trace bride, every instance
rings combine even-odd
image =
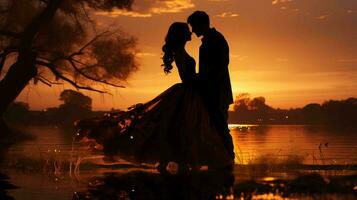
[[[159,163],[159,170],[162,172],[177,173],[189,170],[197,170],[204,166],[208,166],[208,170],[229,166],[232,162],[214,125],[210,122],[209,115],[200,96],[198,87],[196,83],[195,60],[185,51],[185,44],[191,40],[191,33],[187,24],[179,22],[175,22],[170,26],[162,49],[164,54],[163,59],[164,72],[167,74],[171,72],[174,62],[178,70],[180,78],[182,82],[174,85],[152,100],[144,104],[139,104],[132,106],[129,110],[116,113],[111,113],[101,118],[97,118],[78,121],[77,126],[79,129],[79,137],[83,138],[85,136],[94,140],[101,145],[106,156],[116,156],[137,163]]]

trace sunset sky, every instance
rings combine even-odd
[[[357,0],[135,0],[132,12],[117,10],[110,13],[104,12],[92,13],[98,24],[115,26],[138,39],[138,60],[140,64],[140,70],[127,80],[126,88],[111,89],[112,95],[103,95],[92,92],[83,92],[93,99],[93,109],[98,110],[107,110],[111,108],[126,108],[135,103],[148,101],[175,83],[179,82],[177,70],[168,75],[164,75],[161,65],[161,47],[168,28],[173,21],[184,21],[194,10],[204,10],[211,16],[211,25],[224,34],[230,46],[230,57],[231,61],[229,66],[234,96],[240,93],[250,93],[252,97],[259,96],[265,96],[268,105],[282,108],[299,107],[312,102],[322,103],[326,99],[342,99],[353,96],[357,98]],[[67,85],[50,88],[44,85],[29,85],[16,100],[29,102],[31,109],[42,109],[61,104],[58,98],[61,91],[65,88],[73,88]],[[192,40],[187,46],[188,51],[197,61],[200,39],[193,35]]]

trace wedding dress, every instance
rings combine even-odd
[[[206,165],[210,168],[220,167],[229,165],[232,161],[226,151],[221,138],[211,122],[207,111],[199,93],[199,89],[196,85],[195,60],[184,51],[180,62],[175,61],[182,83],[175,84],[159,95],[147,103],[134,105],[127,111],[118,112],[109,114],[102,118],[98,118],[89,120],[84,120],[78,123],[79,128],[86,133],[86,136],[96,140],[104,146],[104,151],[106,155],[115,155],[135,163],[163,163],[174,162],[186,164],[190,166],[199,166]]]

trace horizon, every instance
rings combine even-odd
[[[107,88],[114,96],[104,95],[86,91],[80,91],[93,99],[93,110],[109,110],[113,108],[124,109],[134,104],[148,101],[179,81],[177,70],[166,76],[161,67],[161,48],[164,37],[170,24],[175,21],[184,21],[194,10],[205,10],[211,17],[211,26],[217,28],[226,38],[230,46],[230,74],[234,96],[243,93],[249,93],[253,97],[262,96],[266,98],[266,104],[276,108],[292,108],[301,107],[309,103],[322,103],[328,100],[340,100],[355,96],[357,92],[357,28],[354,23],[357,19],[357,1],[347,0],[338,1],[334,0],[298,1],[291,0],[287,1],[271,0],[259,1],[237,0],[174,0],[168,1],[146,0],[134,2],[133,11],[125,11],[115,10],[111,13],[101,12],[93,13],[98,24],[118,27],[127,34],[135,36],[138,41],[138,61],[140,65],[139,71],[134,73],[127,81],[126,88]],[[60,105],[58,98],[61,91],[65,89],[75,89],[67,84],[59,86],[48,87],[40,84],[36,86],[31,83],[16,100],[29,103],[31,109],[39,110]],[[187,46],[188,53],[198,62],[198,50],[200,43],[200,39],[193,35],[192,40]],[[106,88],[97,85],[97,88]]]
[[[137,198],[158,199],[309,199],[313,198],[330,199],[355,199],[357,192],[357,0],[0,0],[0,7],[0,189],[0,199],[55,199],[60,200],[133,199]],[[211,24],[207,26],[207,16],[203,11],[209,15]],[[189,30],[194,31],[191,40]]]
[[[330,99],[326,100],[321,103],[315,102],[311,102],[306,104],[302,106],[294,107],[283,108],[281,107],[277,107],[267,104],[265,104],[273,109],[278,110],[278,109],[285,110],[301,109],[306,106],[312,104],[318,104],[322,106],[325,103],[329,101],[345,101],[349,99],[357,99],[357,97],[355,97],[351,96],[343,99]],[[90,109],[94,112],[107,112],[113,110],[126,110],[127,108],[122,109],[120,108],[114,108],[114,107],[106,110],[98,109]],[[47,111],[47,109],[54,108],[58,108],[63,102],[62,103],[54,106],[41,109],[32,109],[30,106],[29,111]],[[236,112],[233,108],[233,107],[235,104],[236,103],[232,103],[230,106],[229,111],[232,112]],[[253,97],[248,94],[250,99],[251,100],[258,97],[262,97],[260,96],[253,96]],[[21,101],[15,101],[14,103],[23,102]],[[263,97],[265,100],[266,100],[265,97]],[[26,103],[25,101],[24,103]]]

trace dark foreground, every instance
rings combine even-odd
[[[102,177],[95,177],[89,182],[87,191],[76,192],[73,197],[74,200],[101,199],[99,200],[112,199],[145,199],[149,200],[164,199],[190,199],[194,200],[199,199],[278,199],[282,198],[293,199],[299,198],[306,199],[310,197],[321,199],[331,199],[335,198],[353,199],[357,198],[357,175],[324,178],[316,173],[304,175],[291,180],[272,179],[260,180],[250,180],[234,184],[234,177],[232,173],[228,171],[212,172],[202,172],[195,174],[180,176],[162,176],[159,174],[140,172],[136,171],[124,175],[108,174]]]
[[[14,199],[21,200],[49,199],[54,200],[74,200],[149,199],[194,199],[330,199],[357,199],[357,175],[355,135],[344,135],[313,131],[305,132],[302,127],[290,126],[278,127],[261,130],[250,129],[243,132],[232,131],[233,136],[237,139],[235,145],[237,145],[237,160],[233,170],[217,171],[202,171],[178,176],[162,175],[155,169],[149,167],[135,166],[128,163],[120,163],[108,165],[88,159],[94,159],[101,161],[101,157],[79,149],[74,151],[71,144],[71,135],[66,139],[63,132],[56,128],[37,128],[31,132],[32,140],[15,140],[14,138],[30,139],[30,136],[19,133],[3,134],[0,143],[0,200]],[[304,144],[313,138],[316,140],[316,148],[309,149],[311,145],[303,148],[299,143]],[[286,156],[269,149],[272,144],[292,155]],[[305,152],[311,152],[304,160],[294,155]],[[244,153],[251,149],[257,151],[257,156],[253,157]],[[317,139],[322,138],[328,141],[328,145]],[[289,145],[300,149],[289,149]],[[259,152],[268,152],[267,156]],[[276,138],[280,143],[274,142]]]

